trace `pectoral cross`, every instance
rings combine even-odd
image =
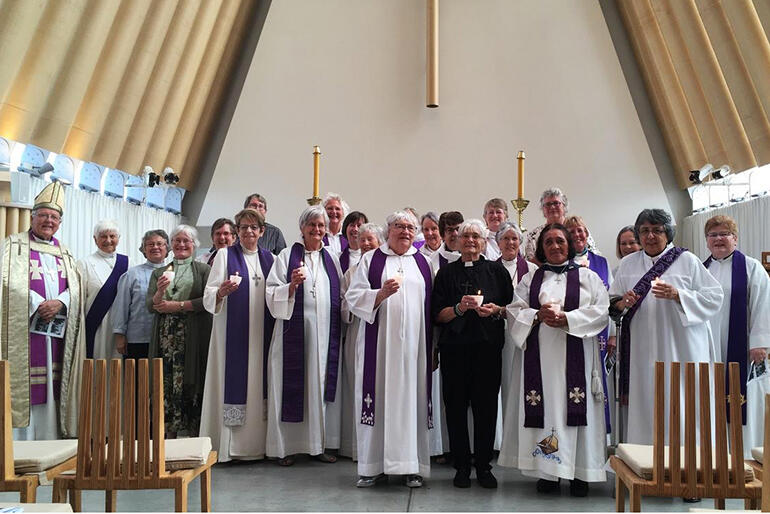
[[[476,288],[476,287],[467,280],[466,281],[466,282],[460,285],[464,290],[464,294],[469,295],[475,294]]]

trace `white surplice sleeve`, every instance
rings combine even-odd
[[[770,279],[767,272],[759,261],[747,257],[748,286],[749,302],[748,308],[749,326],[749,349],[770,347]]]
[[[373,323],[375,319],[379,306],[375,308],[376,297],[379,290],[371,289],[368,278],[371,260],[374,252],[368,252],[362,258],[352,276],[351,282],[345,295],[345,299],[351,314],[358,317],[368,323]],[[387,301],[386,298],[381,304]]]
[[[227,279],[227,259],[228,251],[223,252],[217,252],[211,267],[207,283],[204,290],[203,303],[205,310],[214,315],[222,314],[224,306],[227,301],[227,297],[217,303],[217,292],[222,283]],[[249,285],[242,282],[241,285],[247,287]]]
[[[689,252],[685,252],[676,260],[683,260],[682,264],[686,267],[691,287],[677,287],[681,303],[678,307],[679,318],[683,326],[692,326],[707,322],[717,314],[722,304],[724,294],[721,285],[703,265],[695,255]]]
[[[609,306],[609,296],[604,284],[598,275],[588,270],[580,269],[581,298],[584,292],[588,291],[590,295],[590,303],[584,304],[581,300],[581,307],[565,313],[567,324],[565,331],[571,335],[582,338],[595,336],[607,327],[609,320],[608,310]]]
[[[290,284],[286,280],[291,247],[286,247],[278,256],[275,260],[267,279],[265,292],[267,305],[274,318],[285,320],[289,320],[293,312],[295,297],[293,293],[290,297],[289,290]]]
[[[538,311],[529,306],[530,287],[534,272],[531,270],[514,289],[514,297],[512,302],[507,308],[507,328],[512,340],[516,346],[523,350],[526,350],[526,340],[535,323],[534,318]]]

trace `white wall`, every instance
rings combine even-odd
[[[491,197],[514,198],[517,188],[515,155],[520,148],[526,150],[525,197],[533,201],[525,213],[524,226],[534,227],[543,221],[536,202],[542,189],[559,185],[570,199],[572,213],[584,216],[601,250],[614,260],[614,241],[618,228],[633,221],[642,207],[669,207],[598,4],[588,0],[440,0],[440,108],[425,109],[425,2],[416,0],[273,0],[271,7],[197,225],[210,225],[215,218],[236,213],[247,193],[260,191],[269,201],[268,220],[282,228],[288,241],[298,236],[297,218],[312,190],[312,145],[321,146],[321,190],[342,193],[352,208],[366,212],[373,221],[382,222],[386,214],[407,204],[421,211],[461,210],[466,217],[480,217],[484,202]]]

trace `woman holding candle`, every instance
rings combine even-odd
[[[558,491],[559,478],[571,480],[570,492],[574,496],[586,496],[589,482],[605,482],[605,434],[601,381],[593,380],[591,373],[598,361],[598,345],[596,337],[607,325],[609,300],[606,288],[598,276],[590,270],[573,262],[575,251],[567,230],[562,224],[545,225],[538,239],[536,257],[545,264],[533,273],[528,273],[516,287],[514,301],[508,308],[508,329],[513,343],[523,351],[521,366],[514,372],[521,385],[517,422],[506,424],[502,450],[498,461],[501,465],[518,467],[525,475],[538,477],[537,491],[547,493]]]
[[[173,439],[180,432],[185,432],[189,435],[197,435],[199,430],[201,405],[211,329],[211,316],[203,307],[203,296],[210,270],[209,265],[193,260],[195,249],[199,244],[196,229],[187,225],[178,225],[171,234],[171,247],[174,254],[173,262],[166,267],[157,269],[152,273],[147,294],[147,308],[155,314],[153,322],[153,334],[149,349],[149,358],[163,357],[166,435]]]
[[[265,284],[274,260],[273,254],[268,250],[258,247],[258,240],[265,230],[265,219],[257,210],[246,208],[235,215],[235,225],[238,235],[238,242],[217,253],[212,265],[203,300],[204,306],[214,317],[211,335],[201,418],[201,435],[210,437],[221,462],[233,460],[251,460],[264,458],[267,426],[265,405],[267,378],[264,357],[267,353],[274,323],[265,301]]]
[[[715,345],[709,321],[717,316],[723,299],[722,287],[694,254],[673,245],[674,227],[671,216],[662,209],[644,209],[637,218],[634,229],[643,249],[622,259],[609,294],[619,298],[614,304],[614,309],[624,314],[621,331],[618,335],[621,410],[623,442],[651,444],[653,431],[653,368],[655,362],[714,362],[720,355]],[[680,425],[684,428],[684,411]]]
[[[461,488],[470,487],[471,452],[468,430],[468,405],[473,412],[474,462],[477,478],[481,486],[487,488],[497,487],[497,481],[490,471],[498,412],[498,398],[502,368],[501,357],[504,340],[505,306],[512,300],[513,288],[509,273],[499,262],[486,260],[482,255],[488,232],[482,220],[468,220],[459,225],[461,259],[442,267],[436,275],[431,308],[435,320],[441,327],[438,346],[441,358],[441,371],[445,410],[451,451],[456,469],[454,485]]]
[[[328,228],[326,232],[323,236],[323,244],[338,258],[341,253],[348,245],[348,241],[342,229],[343,221],[350,209],[348,205],[338,194],[329,192],[324,198],[322,205],[326,212],[328,219]]]
[[[340,362],[341,310],[341,272],[337,257],[322,245],[329,219],[323,207],[313,206],[304,210],[299,219],[302,240],[279,253],[267,279],[266,290],[267,304],[276,321],[268,356],[268,418],[266,451],[268,456],[277,457],[281,465],[291,465],[294,461],[293,455],[300,453],[309,454],[324,462],[335,462],[336,458],[323,452],[327,445],[326,428],[326,416],[328,404],[337,401],[338,378]]]

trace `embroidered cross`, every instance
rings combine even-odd
[[[32,280],[42,280],[42,274],[44,271],[38,260],[32,259],[30,261],[30,272]]]
[[[585,393],[578,387],[574,387],[569,393],[569,399],[573,401],[574,403],[579,404],[585,397]]]
[[[66,278],[66,270],[63,266],[61,262],[57,260],[57,270],[61,275],[62,278]]]
[[[541,395],[536,392],[538,391],[532,390],[526,395],[526,400],[530,405],[535,406],[539,404],[541,400]]]
[[[371,397],[367,392],[367,395],[365,399],[364,400],[365,405],[366,403],[367,408],[370,408],[373,401],[371,398]]]

